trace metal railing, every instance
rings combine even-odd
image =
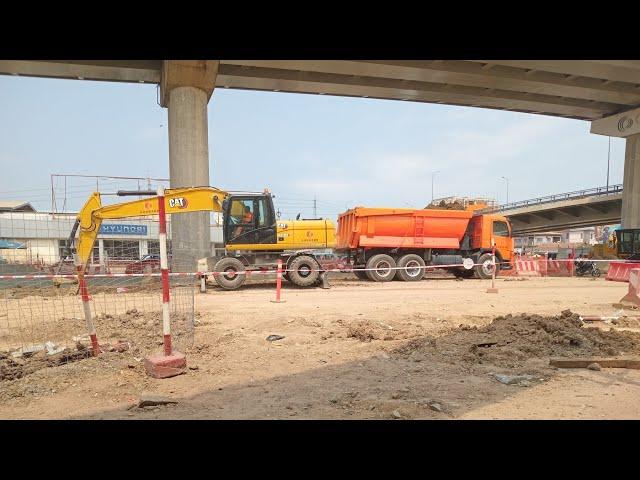
[[[486,213],[501,212],[517,208],[550,203],[562,200],[583,198],[592,196],[603,195],[608,195],[622,193],[623,188],[623,184],[615,184],[617,185],[612,185],[587,189],[563,193],[514,202],[502,205],[495,208],[489,208],[481,210],[480,213]]]

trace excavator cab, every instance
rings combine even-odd
[[[631,260],[640,260],[640,229],[621,229],[615,231],[616,239],[616,253],[619,258]]]
[[[225,245],[260,244],[277,244],[276,232],[277,228],[275,212],[271,193],[266,192],[262,194],[237,194],[231,195],[224,200],[222,205],[223,215],[223,233]]]

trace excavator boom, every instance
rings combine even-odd
[[[86,268],[98,233],[103,220],[158,215],[158,196],[153,196],[142,199],[105,206],[102,206],[101,197],[98,192],[94,192],[79,212],[70,239],[70,245],[74,244],[76,231],[79,229],[78,239],[75,250],[80,259],[83,273]],[[230,194],[224,191],[211,187],[192,187],[188,188],[167,189],[164,193],[165,210],[167,214],[183,213],[205,211],[222,212],[222,203]]]

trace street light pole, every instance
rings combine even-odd
[[[504,176],[500,177],[506,181],[506,204],[510,203],[509,202],[509,179],[506,177]]]
[[[609,135],[608,140],[608,148],[607,167],[607,180],[606,184],[607,186],[607,190],[608,192],[609,184],[610,163],[611,138]]]
[[[434,178],[437,173],[441,173],[438,171],[433,171],[432,174],[432,204],[434,200]]]

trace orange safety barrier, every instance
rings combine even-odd
[[[539,260],[535,260],[521,257],[521,258],[514,261],[514,264],[517,275],[528,276],[541,276]]]
[[[612,281],[625,282],[629,282],[630,275],[630,271],[635,268],[640,268],[640,261],[610,261],[609,268],[607,273],[606,280]]]
[[[573,262],[568,261],[550,260],[545,261],[541,261],[541,266],[544,270],[543,276],[560,277],[569,277],[573,276]]]
[[[640,306],[640,268],[636,268],[628,269],[629,277],[629,288],[628,292],[620,301],[621,303],[630,304],[636,306]]]

